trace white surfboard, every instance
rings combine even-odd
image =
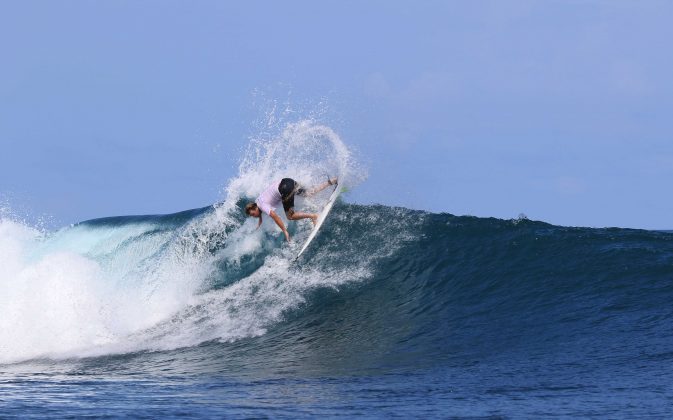
[[[313,240],[317,234],[320,228],[324,222],[327,216],[331,210],[335,202],[341,191],[341,189],[337,183],[334,189],[323,209],[319,215],[316,224],[302,247],[296,257],[295,260],[299,258]]]

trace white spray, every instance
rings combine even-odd
[[[306,291],[316,287],[335,287],[346,282],[360,280],[368,276],[366,267],[331,272],[295,268],[289,262],[294,250],[288,247],[273,248],[267,236],[277,234],[273,225],[266,223],[263,230],[255,231],[254,220],[240,225],[237,203],[242,197],[253,198],[270,183],[283,177],[291,177],[307,185],[322,182],[329,176],[337,176],[351,186],[365,178],[364,171],[355,163],[349,150],[330,128],[308,121],[286,125],[278,136],[252,140],[241,162],[239,175],[228,183],[225,200],[209,211],[178,226],[163,226],[152,221],[127,223],[120,226],[81,224],[50,233],[45,233],[3,216],[0,221],[0,364],[40,357],[76,357],[151,349],[168,349],[192,345],[215,339],[226,341],[262,334],[268,326],[280,320],[284,312],[302,302]],[[209,289],[209,282],[217,273],[217,262],[237,263],[244,255],[267,255],[262,268],[222,289]],[[218,252],[211,251],[213,236],[218,238]],[[317,207],[317,202],[299,202],[299,206]],[[300,224],[297,231],[306,232],[311,225]]]

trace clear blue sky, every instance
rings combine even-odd
[[[472,215],[509,218],[525,212],[530,218],[568,225],[673,228],[673,47],[673,2],[667,1],[372,1],[233,2],[217,1],[5,1],[0,2],[0,202],[36,215],[52,215],[59,224],[112,215],[172,212],[210,204],[222,198],[221,190],[236,171],[236,164],[258,112],[253,92],[260,91],[268,98],[311,105],[326,98],[330,108],[324,120],[360,153],[369,166],[370,178],[351,194],[350,200]]]

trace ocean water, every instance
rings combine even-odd
[[[241,161],[241,174],[229,183],[222,203],[169,215],[112,217],[87,221],[52,231],[39,230],[6,214],[0,221],[0,417],[122,417],[211,417],[216,418],[350,416],[383,417],[599,417],[603,418],[670,417],[673,409],[673,233],[615,228],[603,229],[561,227],[523,218],[508,220],[439,214],[380,205],[357,205],[340,199],[310,249],[296,263],[292,259],[310,229],[309,223],[292,223],[293,243],[288,245],[268,221],[257,231],[253,220],[246,221],[241,208],[272,179],[291,171],[300,180],[319,183],[325,170],[342,175],[343,183],[353,189],[365,177],[345,145],[329,128],[308,122],[289,125],[278,137],[253,143]],[[322,195],[310,201],[297,201],[304,208],[318,208]]]

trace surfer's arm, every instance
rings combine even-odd
[[[260,212],[257,228],[255,229],[259,229],[261,227],[263,220],[262,221],[262,216],[261,212]]]
[[[269,214],[272,219],[273,219],[283,232],[285,236],[287,241],[290,242],[291,240],[288,232],[283,222],[280,218],[275,212],[276,211],[271,211]]]

